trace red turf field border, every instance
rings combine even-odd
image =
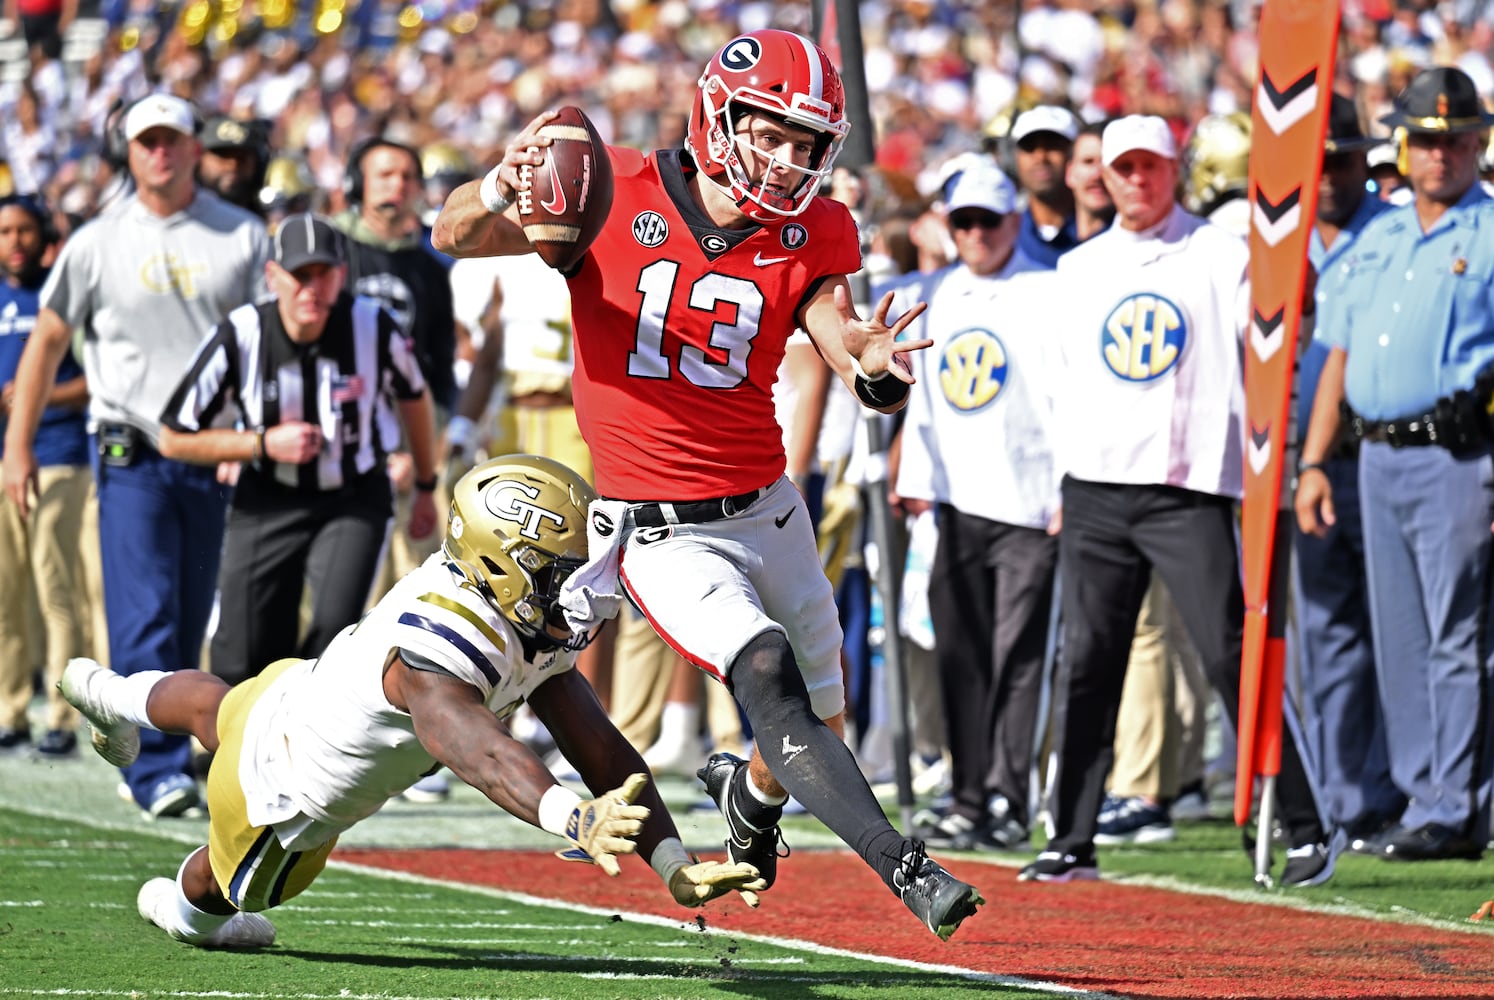
[[[844,852],[802,852],[780,867],[778,881],[757,912],[724,900],[703,910],[708,927],[806,940],[838,948],[1045,981],[1137,998],[1259,998],[1312,997],[1373,1000],[1494,997],[1494,941],[1479,936],[1103,882],[1060,886],[1016,882],[1011,869],[972,862],[948,864],[952,871],[981,888],[989,903],[946,944],[922,929],[856,858]],[[625,862],[623,875],[614,880],[541,852],[353,849],[336,853],[340,860],[552,898],[563,885],[567,901],[690,920],[690,912],[669,903],[656,876],[636,861]]]

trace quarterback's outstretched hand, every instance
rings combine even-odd
[[[742,899],[749,907],[756,908],[761,904],[757,892],[767,889],[767,885],[757,868],[745,863],[730,863],[715,861],[704,861],[680,868],[669,878],[669,888],[676,902],[687,907],[698,907],[709,901],[734,891],[740,893]]]
[[[619,787],[593,800],[583,801],[575,807],[566,824],[565,836],[575,847],[556,853],[569,860],[575,860],[575,849],[579,848],[589,859],[597,864],[610,876],[620,875],[620,867],[615,855],[635,853],[637,844],[629,838],[640,833],[651,811],[647,807],[633,804],[650,779],[643,773],[634,773]]]
[[[900,381],[911,384],[914,380],[906,359],[901,355],[933,345],[932,339],[897,341],[898,336],[927,308],[927,303],[921,301],[905,312],[889,328],[886,317],[895,296],[891,291],[882,296],[869,320],[860,319],[853,310],[848,289],[842,284],[834,289],[835,305],[840,317],[842,342],[847,352],[858,364],[867,377],[874,378],[889,372]]]

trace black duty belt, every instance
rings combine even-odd
[[[705,500],[676,502],[646,502],[632,505],[630,509],[635,524],[640,527],[661,527],[671,524],[695,524],[712,522],[732,517],[747,510],[769,491],[765,487],[738,495]]]
[[[1489,398],[1486,393],[1476,394],[1461,390],[1452,396],[1439,400],[1431,412],[1384,421],[1367,420],[1350,409],[1347,414],[1348,430],[1356,441],[1388,443],[1392,448],[1439,446],[1461,457],[1486,451],[1494,441],[1494,428],[1491,423],[1489,406],[1478,401]]]
[[[1437,445],[1449,436],[1433,414],[1388,421],[1372,421],[1355,414],[1350,419],[1350,432],[1356,440],[1391,444],[1394,448],[1417,447]]]

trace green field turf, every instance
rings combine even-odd
[[[0,996],[239,998],[434,1000],[441,998],[799,998],[995,997],[1001,1000],[1026,1000],[1053,994],[1006,985],[991,977],[964,975],[904,963],[874,962],[810,947],[791,947],[740,935],[680,928],[679,922],[590,911],[395,876],[380,876],[333,865],[303,896],[271,914],[280,936],[275,947],[263,952],[235,954],[200,950],[172,941],[135,913],[135,891],[147,877],[175,870],[184,852],[179,841],[164,839],[152,828],[130,833],[0,809]]]

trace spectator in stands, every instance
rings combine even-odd
[[[1024,112],[1015,119],[1010,136],[1015,148],[1014,156],[1016,179],[1026,198],[1026,208],[1021,214],[1017,247],[1025,256],[1046,268],[1053,268],[1062,254],[1080,242],[1075,227],[1075,198],[1066,182],[1066,174],[1080,126],[1077,116],[1064,107],[1040,105]]]

